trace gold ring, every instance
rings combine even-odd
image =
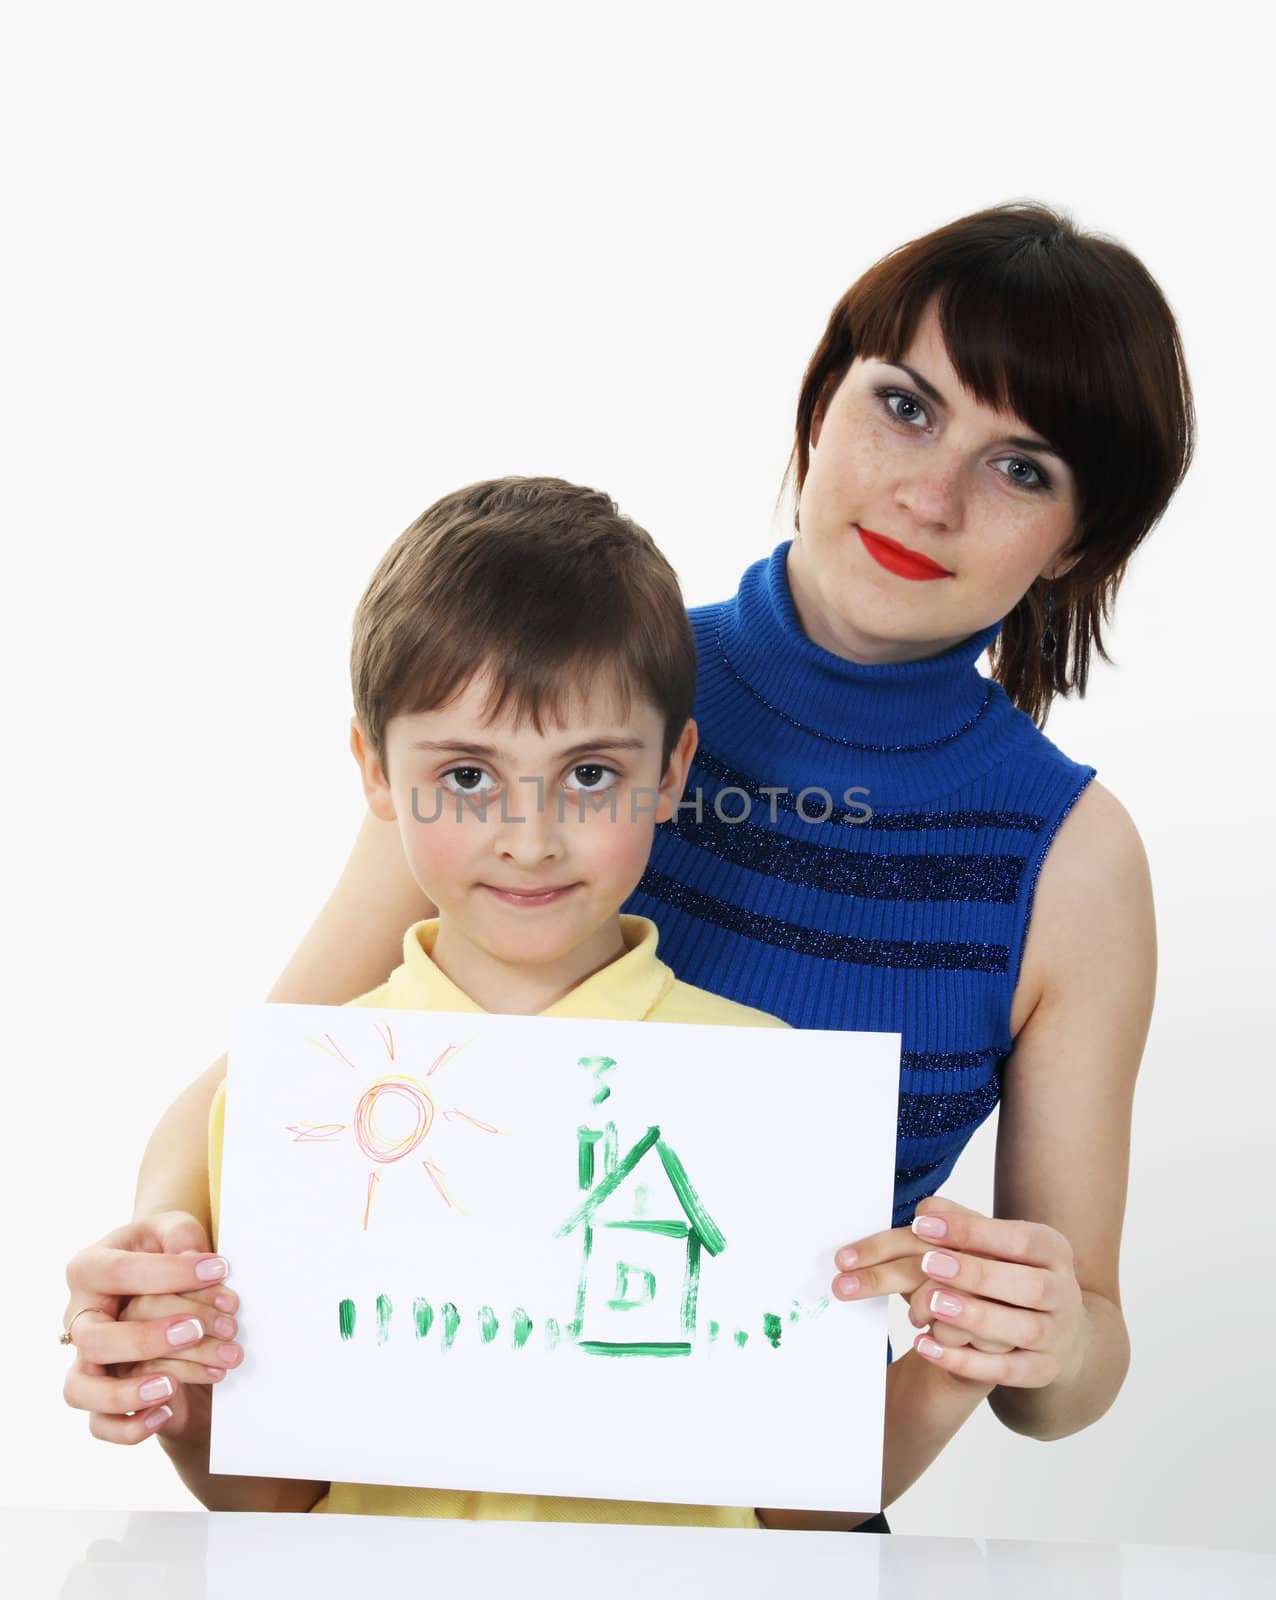
[[[73,1331],[75,1323],[78,1317],[94,1307],[83,1307],[72,1317],[70,1325],[62,1331],[59,1341],[60,1345],[73,1345]]]

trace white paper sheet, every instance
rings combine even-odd
[[[899,1065],[899,1035],[264,1004],[236,1014],[230,1051],[219,1247],[230,1262],[247,1359],[214,1393],[212,1471],[539,1494],[863,1511],[879,1507],[888,1309],[883,1299],[853,1305],[829,1300],[835,1248],[890,1225]]]

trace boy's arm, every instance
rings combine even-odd
[[[884,1510],[911,1487],[995,1386],[956,1378],[910,1349],[890,1365],[887,1372],[884,1442],[882,1506]],[[875,1513],[838,1513],[759,1508],[758,1516],[768,1528],[850,1530]]]
[[[415,922],[436,912],[410,875],[396,822],[386,822],[366,813],[340,880],[266,999],[286,1003],[341,1004],[379,984],[401,959],[404,931]],[[209,1213],[205,1165],[208,1114],[214,1094],[226,1071],[224,1055],[183,1091],[158,1124],[144,1152],[135,1195],[134,1218],[177,1210],[191,1213],[208,1227]]]

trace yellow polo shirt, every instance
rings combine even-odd
[[[508,1520],[758,1527],[753,1508],[506,1494],[334,1482],[312,1509],[317,1512]],[[619,919],[626,952],[539,1014],[545,1016],[786,1028],[782,1019],[682,982],[657,956],[658,928],[650,919],[625,913]],[[383,1008],[480,1012],[484,1011],[436,966],[431,956],[440,920],[433,918],[417,922],[404,933],[404,960],[384,984],[348,1004]],[[214,1250],[217,1244],[226,1083],[224,1079],[214,1096],[209,1123],[209,1178]]]

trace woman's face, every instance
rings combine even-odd
[[[808,472],[799,502],[799,531],[786,559],[790,588],[804,632],[826,650],[863,663],[902,661],[937,654],[1006,615],[1039,576],[1058,577],[1071,563],[1057,559],[1072,538],[1077,518],[1077,489],[1071,469],[1024,420],[979,403],[963,389],[947,355],[932,302],[899,366],[874,358],[856,358],[812,430]],[[909,552],[937,565],[924,571],[909,560]]]

